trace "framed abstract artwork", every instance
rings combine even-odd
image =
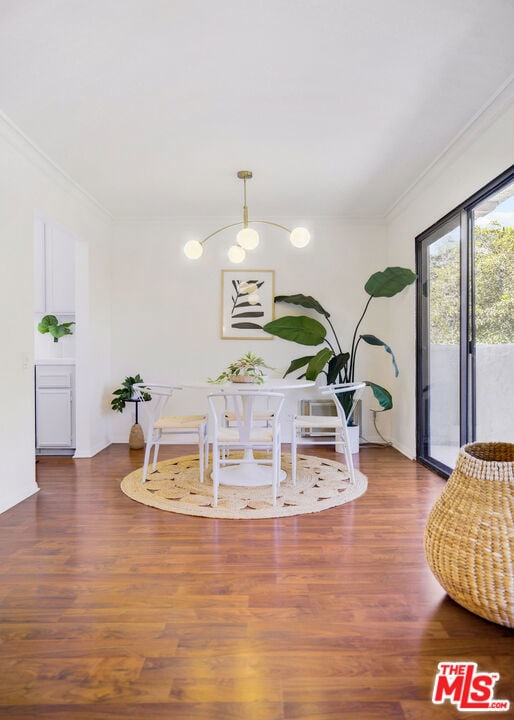
[[[270,340],[274,337],[263,331],[261,327],[274,318],[274,270],[245,270],[222,270],[221,297],[221,339],[257,339]]]

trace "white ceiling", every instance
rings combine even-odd
[[[235,176],[238,169],[253,169],[254,177],[247,188],[250,216],[301,215],[383,216],[426,169],[491,102],[514,71],[514,0],[145,0],[0,0],[0,110],[66,173],[116,217],[240,214],[242,184]]]

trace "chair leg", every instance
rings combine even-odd
[[[342,439],[344,448],[345,460],[349,474],[350,478],[350,484],[353,485],[355,484],[355,474],[353,461],[348,430],[345,425],[342,430]]]
[[[199,439],[198,437],[199,453],[199,460],[200,482],[202,483],[204,482],[205,450],[205,425],[200,423],[198,430]]]
[[[144,462],[142,476],[142,484],[146,483],[147,477],[148,467],[151,448],[153,444],[153,429],[154,428],[150,427],[148,433],[147,441],[145,451]]]
[[[273,460],[272,465],[273,471],[272,478],[273,478],[272,482],[273,486],[272,489],[273,505],[276,505],[277,496],[278,492],[280,476],[281,454],[281,448],[280,437],[278,437],[276,442],[272,448],[272,456]]]
[[[156,468],[157,461],[160,443],[162,432],[161,430],[157,430],[156,437],[154,443],[153,464],[152,471],[154,472]]]
[[[213,484],[213,506],[216,507],[218,503],[218,496],[219,474],[220,465],[219,450],[218,446],[216,441],[213,441],[212,452],[212,464],[213,470],[212,474]]]
[[[292,430],[292,441],[291,445],[292,465],[292,476],[293,486],[296,487],[297,462],[297,428],[295,423],[293,419]]]
[[[208,424],[205,425],[204,448],[204,474],[207,469],[209,465],[209,431]]]

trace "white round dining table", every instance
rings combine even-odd
[[[243,397],[243,411],[248,416],[253,412],[253,400],[258,397],[261,392],[282,392],[303,389],[315,386],[316,382],[303,379],[287,378],[265,378],[264,383],[235,383],[231,382],[219,383],[211,383],[207,381],[195,381],[179,383],[181,388],[207,390],[213,393],[252,393]],[[226,466],[220,470],[220,484],[250,487],[272,485],[272,467],[250,462],[253,458],[253,452],[251,448],[246,448],[244,452],[245,463]],[[279,481],[285,480],[286,472],[281,469]]]

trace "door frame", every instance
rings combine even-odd
[[[423,350],[426,330],[426,324],[423,280],[426,260],[427,239],[446,223],[459,219],[460,229],[460,296],[461,300],[460,315],[460,361],[459,384],[460,446],[475,440],[476,426],[476,368],[474,308],[473,251],[472,212],[475,206],[514,180],[514,164],[482,188],[449,212],[415,238],[416,250],[416,271],[418,279],[416,294],[416,454],[419,461],[444,477],[448,477],[453,469],[428,454],[427,407],[424,390],[425,358]]]

